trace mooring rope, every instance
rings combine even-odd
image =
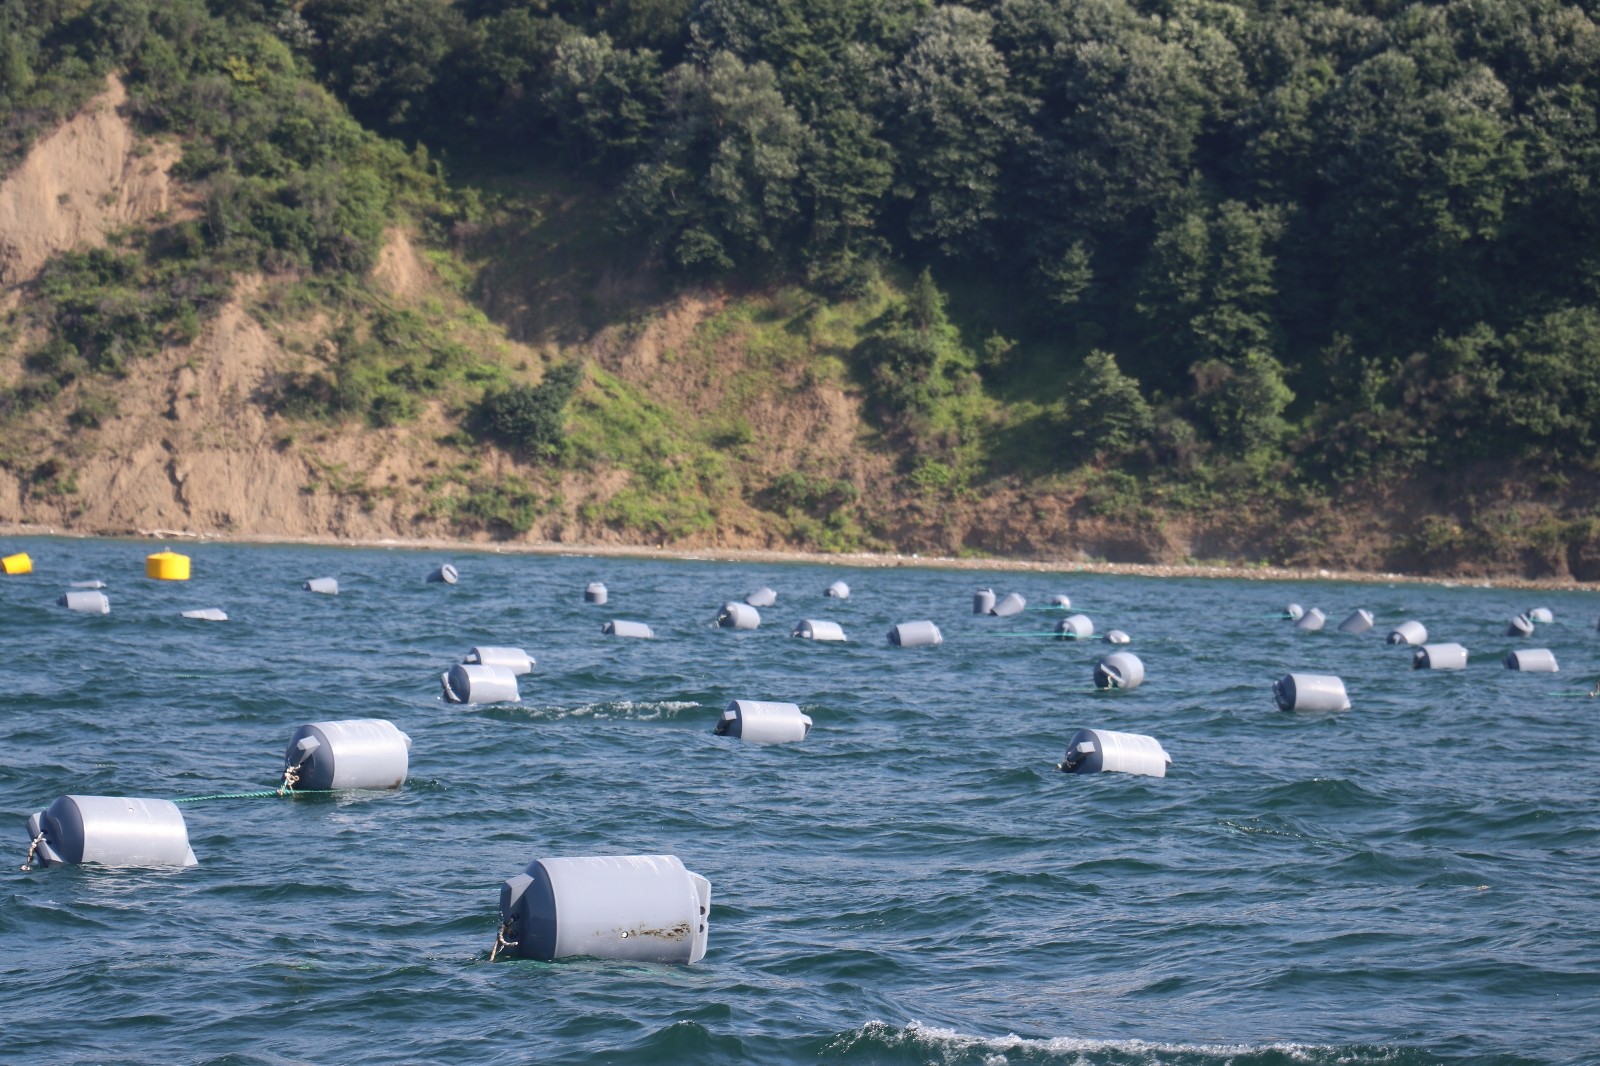
[[[26,872],[30,870],[32,861],[39,846],[45,839],[45,834],[41,831],[32,841],[28,850],[27,856],[20,868],[22,872]]]
[[[508,921],[501,923],[497,931],[496,942],[491,951],[490,962],[495,961],[499,953],[503,949],[513,948],[519,946],[519,942],[509,940],[506,935],[510,930],[512,924]]]
[[[192,797],[173,798],[172,803],[190,803],[217,800],[280,797],[290,797],[308,795],[331,794],[352,790],[344,789],[298,790],[280,788],[258,791],[246,792],[224,793]]]

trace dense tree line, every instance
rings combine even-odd
[[[472,141],[560,159],[607,189],[621,223],[644,235],[671,269],[715,276],[798,274],[845,294],[879,261],[931,264],[941,276],[1002,275],[1018,292],[1014,333],[1054,337],[1060,382],[1076,397],[1076,432],[1105,421],[1112,451],[1147,444],[1161,423],[1185,418],[1208,447],[1243,456],[1292,447],[1331,477],[1359,476],[1378,464],[1479,455],[1596,458],[1600,449],[1600,122],[1600,34],[1591,4],[1544,0],[1450,0],[1444,3],[1174,0],[628,0],[307,0],[301,7],[321,73],[364,121],[435,146]],[[884,385],[913,407],[938,359],[911,357],[921,335],[896,323],[881,340],[878,366],[921,368]]]
[[[1600,39],[1594,0],[1238,0],[597,0],[209,0],[209,21],[173,14],[197,7],[132,0],[51,0],[56,29],[0,37],[0,99],[26,99],[70,24],[85,41],[71,61],[101,67],[119,56],[144,78],[153,119],[205,128],[214,152],[185,161],[195,173],[233,175],[213,183],[214,239],[330,268],[356,267],[370,251],[378,204],[405,193],[377,169],[355,182],[335,160],[379,152],[308,99],[282,98],[305,116],[294,133],[253,141],[237,83],[308,63],[365,126],[437,150],[490,149],[583,173],[668,270],[702,278],[799,277],[837,297],[860,292],[884,263],[939,277],[999,279],[1016,296],[1005,331],[1028,344],[963,345],[944,316],[890,315],[865,350],[867,383],[892,417],[930,420],[983,377],[1002,384],[1021,352],[1046,346],[1068,453],[1183,465],[1212,454],[1266,466],[1288,450],[1305,470],[1340,480],[1395,466],[1486,456],[1558,461],[1600,459]],[[215,116],[204,78],[179,93],[163,62],[194,53],[189,39],[222,20],[272,36],[238,49],[223,120]],[[38,7],[3,0],[0,23],[22,25]]]

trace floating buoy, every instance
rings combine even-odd
[[[990,589],[982,589],[975,592],[973,600],[973,613],[977,615],[988,615],[995,606],[996,600],[994,592]]]
[[[612,620],[603,624],[601,630],[603,634],[622,637],[652,639],[654,635],[651,627],[644,623],[631,621],[617,620]]]
[[[94,590],[74,590],[64,594],[57,599],[57,604],[76,612],[103,614],[108,614],[110,610],[109,598],[103,592]]]
[[[1158,741],[1151,736],[1096,729],[1080,729],[1070,738],[1060,770],[1070,773],[1118,772],[1146,776],[1164,777],[1171,760]]]
[[[989,612],[991,616],[1002,617],[1009,617],[1021,613],[1026,607],[1026,599],[1018,593],[1013,592],[1008,594],[994,605]]]
[[[69,588],[78,589],[103,589],[107,587],[106,582],[99,580],[87,580],[85,581],[78,581],[69,583]]]
[[[521,648],[497,646],[479,646],[471,649],[463,658],[462,663],[504,667],[517,675],[529,674],[535,669],[536,661]]]
[[[844,642],[846,637],[840,625],[832,621],[814,620],[802,620],[795,628],[792,633],[793,637],[822,641]]]
[[[759,744],[791,743],[804,740],[813,724],[811,718],[803,713],[797,705],[792,703],[748,700],[730,700],[714,729],[716,735],[728,736]]]
[[[387,720],[369,718],[312,723],[301,726],[292,736],[284,753],[285,787],[319,791],[353,789],[388,789],[400,787],[406,781],[411,738]]]
[[[1320,609],[1313,607],[1305,612],[1295,623],[1295,628],[1306,631],[1317,631],[1322,629],[1325,623],[1325,615]]]
[[[1458,643],[1443,643],[1441,644],[1426,644],[1416,648],[1413,653],[1413,669],[1450,670],[1464,669],[1467,665],[1468,652],[1466,648]]]
[[[1085,639],[1092,636],[1094,632],[1094,627],[1091,619],[1087,616],[1080,613],[1072,615],[1060,620],[1054,628],[1058,640],[1066,640]]]
[[[824,595],[829,598],[848,599],[850,595],[850,588],[848,584],[840,580],[831,584],[825,591]]]
[[[1412,620],[1399,624],[1387,637],[1387,643],[1391,645],[1421,645],[1427,643],[1428,633],[1422,623]]]
[[[520,701],[517,676],[505,667],[473,664],[458,664],[440,677],[446,701],[462,704],[483,704]]]
[[[759,612],[751,605],[732,602],[724,604],[716,622],[720,627],[738,630],[752,630],[758,628],[760,624]]]
[[[752,607],[763,607],[776,605],[777,593],[769,587],[763,587],[748,595],[745,599],[745,603]]]
[[[1050,606],[1062,609],[1069,609],[1071,606],[1071,600],[1067,595],[1061,594],[1056,594],[1051,596],[1048,602]]]
[[[18,576],[33,573],[33,564],[31,558],[26,552],[9,555],[0,560],[0,567],[6,575]]]
[[[150,579],[173,581],[182,581],[189,580],[191,572],[191,562],[190,557],[168,550],[146,556],[146,576]]]
[[[1106,633],[1104,638],[1105,642],[1109,644],[1122,645],[1131,643],[1131,637],[1126,633],[1119,629],[1114,629]]]
[[[228,616],[221,608],[206,608],[184,611],[180,613],[182,618],[195,620],[218,621],[228,621]]]
[[[515,956],[548,961],[576,956],[644,962],[693,963],[705,957],[711,889],[708,879],[689,871],[675,855],[555,858],[532,861],[522,873],[504,882],[500,894],[500,933],[491,959],[503,948]]]
[[[942,634],[933,621],[923,620],[897,624],[888,633],[888,642],[900,647],[933,646],[942,644]]]
[[[447,563],[442,565],[427,575],[426,579],[427,583],[442,583],[450,585],[456,585],[459,578],[459,573],[453,565]]]
[[[339,591],[337,579],[329,577],[311,579],[303,583],[304,590],[327,595],[337,595]]]
[[[1299,604],[1295,603],[1291,603],[1286,605],[1283,611],[1283,617],[1289,620],[1298,621],[1304,616],[1304,608]]]
[[[584,599],[587,604],[605,605],[608,601],[608,588],[602,583],[597,581],[587,584],[584,593]]]
[[[1527,615],[1530,620],[1537,623],[1554,623],[1554,618],[1553,613],[1550,608],[1540,607],[1528,610]]]
[[[1343,681],[1338,676],[1288,673],[1273,684],[1273,692],[1279,708],[1286,711],[1327,712],[1349,710],[1351,706]]]
[[[1534,624],[1528,615],[1519,615],[1510,618],[1506,632],[1506,636],[1515,637],[1530,637],[1534,631]]]
[[[32,843],[28,862],[37,856],[45,866],[91,863],[109,866],[194,866],[197,862],[189,843],[185,821],[177,805],[166,799],[67,795],[54,800],[49,807],[30,816],[26,825]]]
[[[1363,633],[1372,628],[1374,621],[1372,612],[1362,609],[1357,609],[1337,627],[1340,632],[1355,634]]]
[[[1095,667],[1093,676],[1095,687],[1102,689],[1113,688],[1131,690],[1139,687],[1144,678],[1144,668],[1141,660],[1131,652],[1117,652],[1101,659]]]
[[[1559,667],[1552,651],[1548,649],[1520,649],[1509,653],[1503,662],[1507,669],[1525,672],[1559,672]]]

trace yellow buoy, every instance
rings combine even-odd
[[[5,557],[0,562],[6,575],[19,575],[32,573],[33,565],[30,556],[26,553],[18,553]]]
[[[148,555],[146,562],[146,576],[151,579],[175,581],[181,581],[190,579],[190,557],[168,550]]]

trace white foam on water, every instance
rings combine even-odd
[[[915,1020],[900,1028],[875,1020],[835,1040],[827,1050],[844,1054],[861,1042],[924,1050],[934,1056],[929,1062],[969,1061],[980,1054],[985,1066],[1006,1066],[1009,1053],[1025,1054],[1031,1059],[1044,1055],[1073,1066],[1093,1066],[1099,1057],[1113,1053],[1157,1066],[1175,1059],[1195,1059],[1227,1066],[1239,1057],[1274,1053],[1294,1062],[1314,1063],[1320,1066],[1381,1064],[1394,1061],[1405,1049],[1374,1046],[1356,1048],[1288,1042],[1252,1044],[1214,1044],[1158,1042],[1133,1039],[1097,1039],[1078,1037],[1023,1038],[1014,1034],[998,1037],[978,1036],[943,1027],[925,1025]]]

